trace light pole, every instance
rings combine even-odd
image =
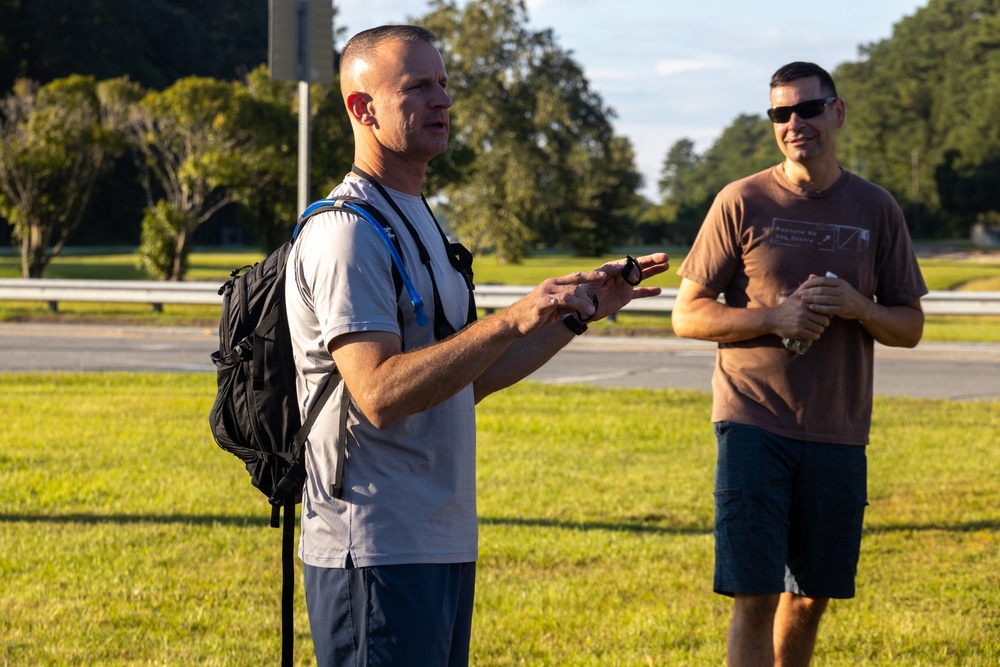
[[[269,0],[269,69],[272,80],[298,81],[298,186],[297,211],[302,212],[310,202],[309,172],[310,158],[310,83],[331,83],[333,76],[333,0]]]

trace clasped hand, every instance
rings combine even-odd
[[[856,320],[864,319],[865,307],[870,306],[872,302],[864,297],[847,281],[840,278],[811,275],[779,309],[786,311],[784,331],[778,331],[779,335],[784,335],[816,341],[830,324],[833,317]]]

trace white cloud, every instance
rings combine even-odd
[[[658,60],[655,67],[656,73],[661,76],[667,77],[688,72],[702,71],[712,69],[717,69],[721,67],[721,63],[716,60],[693,59],[677,58],[668,58]]]

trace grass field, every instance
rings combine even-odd
[[[215,447],[206,418],[215,389],[212,374],[51,374],[0,374],[0,665],[276,665],[279,648],[279,531],[267,528],[268,509],[236,458]],[[730,602],[712,593],[711,479],[714,456],[706,393],[601,389],[523,384],[483,401],[479,410],[480,558],[473,646],[474,666],[720,666]],[[857,599],[833,604],[822,628],[815,664],[838,667],[876,665],[985,667],[1000,664],[1000,403],[877,399],[870,462],[869,500]],[[301,589],[297,597],[297,665],[313,664]]]

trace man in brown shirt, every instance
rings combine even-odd
[[[713,385],[713,421],[717,438],[715,591],[735,598],[727,645],[728,665],[809,665],[820,620],[830,598],[853,598],[866,494],[866,456],[871,419],[874,343],[913,348],[922,337],[923,315],[918,299],[927,293],[900,208],[887,192],[838,166],[835,139],[845,120],[845,107],[828,72],[813,64],[797,62],[782,67],[772,76],[769,114],[784,162],[726,186],[717,197],[679,274],[683,277],[672,316],[677,335],[719,342]]]

